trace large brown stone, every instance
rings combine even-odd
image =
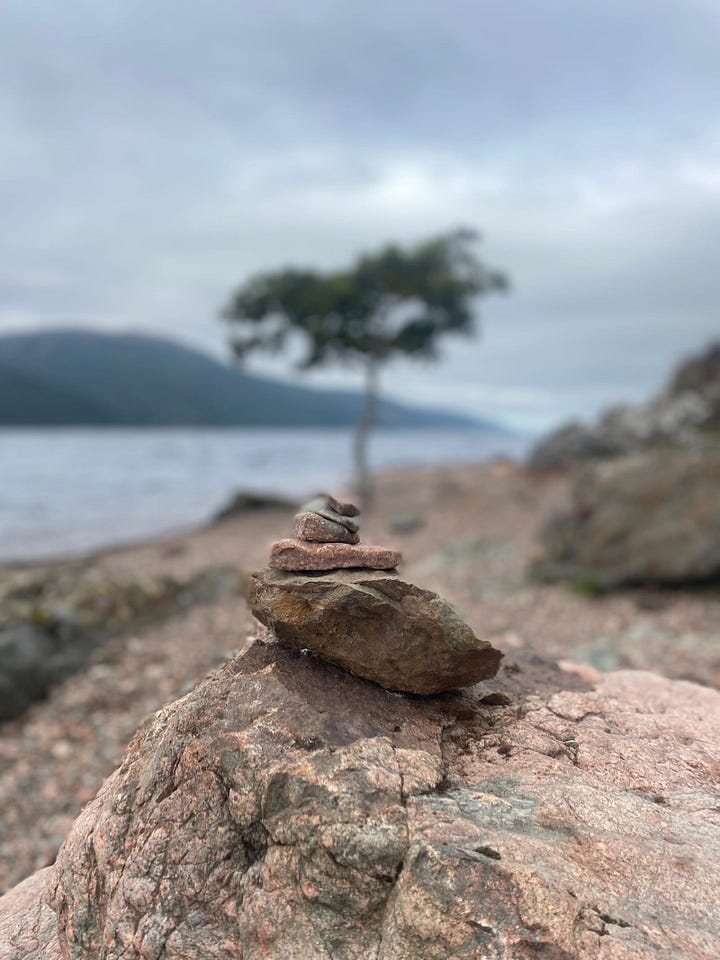
[[[479,639],[444,599],[392,575],[375,571],[337,571],[323,576],[291,574],[267,569],[250,579],[248,598],[253,614],[274,632],[281,641],[312,652],[358,676],[373,680],[389,689],[420,694],[433,694],[472,684],[496,674],[502,654],[487,641]]]
[[[342,543],[311,543],[289,538],[275,542],[271,548],[270,566],[278,570],[293,571],[325,571],[346,568],[364,568],[386,570],[394,569],[401,561],[402,557],[399,551],[372,545],[360,544],[355,545]]]
[[[425,960],[716,960],[720,953],[720,833],[718,777],[720,694],[709,689],[638,672],[611,673],[591,685],[534,658],[515,658],[496,680],[460,695],[421,700],[397,696],[284,646],[258,644],[187,696],[157,713],[136,735],[120,768],[80,816],[53,866],[0,899],[0,959],[5,960],[150,960]]]

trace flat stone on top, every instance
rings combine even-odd
[[[384,570],[394,569],[401,561],[402,557],[400,552],[392,549],[362,544],[355,545],[340,543],[313,543],[292,539],[283,539],[273,544],[270,556],[270,567],[280,570],[295,571],[330,570],[344,568],[360,568]]]
[[[344,502],[337,499],[329,494],[319,494],[306,504],[302,506],[302,510],[310,509],[309,504],[317,505],[319,503],[323,504],[343,516],[352,518],[358,516],[361,511],[357,506],[349,502]]]
[[[312,512],[303,512],[296,515],[294,526],[294,534],[297,539],[310,542],[329,542],[355,544],[359,543],[360,538],[358,533],[352,532],[342,525]]]
[[[327,495],[327,503],[329,507],[344,516],[349,517],[357,517],[360,513],[360,509],[352,503],[340,501],[330,495]]]

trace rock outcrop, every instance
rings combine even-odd
[[[700,397],[707,410],[706,424],[713,428],[720,427],[720,343],[716,343],[702,353],[683,362],[676,371],[667,390],[667,395],[676,396],[694,394]]]
[[[619,405],[612,408],[593,425],[572,422],[562,426],[541,441],[530,454],[530,465],[537,467],[551,467],[579,461],[619,457],[644,449],[664,445],[693,443],[700,431],[717,429],[720,425],[720,343],[710,347],[702,354],[683,363],[673,376],[669,385],[656,397],[644,405]]]
[[[26,567],[4,568],[0,589],[0,623],[19,622],[42,624],[57,618],[71,618],[86,629],[108,635],[119,634],[151,622],[156,622],[197,604],[207,603],[238,591],[238,574],[236,568],[226,565],[214,565],[199,569],[188,577],[181,579],[166,575],[137,575],[109,570],[91,560],[77,560]]]
[[[240,585],[237,570],[227,566],[210,566],[183,580],[167,576],[111,575],[87,561],[73,561],[6,571],[0,586],[0,721],[19,716],[35,701],[44,697],[49,689],[86,665],[93,652],[106,638],[170,616],[190,607],[239,592]]]
[[[250,579],[248,598],[253,614],[272,631],[279,640],[299,650],[307,650],[354,674],[379,683],[389,689],[425,695],[456,689],[495,675],[503,655],[488,642],[478,638],[446,600],[436,594],[413,585],[390,573],[370,570],[333,571],[320,575],[301,575],[266,569]]]
[[[96,960],[261,960],[453,960],[517,958],[524,960],[715,960],[720,953],[720,831],[718,777],[720,693],[634,671],[608,675],[591,685],[534,659],[514,660],[493,683],[456,695],[422,700],[398,696],[279,644],[259,644],[152,719],[137,733],[122,764],[79,818],[54,864],[0,899],[0,959],[5,960]]]
[[[568,579],[608,588],[624,584],[679,584],[720,578],[720,444],[707,444],[690,451],[663,450],[651,451],[594,466],[577,478],[570,508],[551,519],[541,534],[544,553],[532,569],[543,579]]]
[[[50,686],[59,682],[84,665],[100,641],[99,635],[88,630],[71,618],[58,615],[36,623],[12,622],[0,623],[0,721],[10,719],[23,713],[31,703],[45,696]]]

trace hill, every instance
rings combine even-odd
[[[357,392],[321,390],[296,386],[249,374],[180,344],[148,336],[107,334],[74,330],[38,332],[0,337],[0,425],[23,426],[294,426],[341,427],[355,423],[363,400]],[[413,408],[385,400],[378,407],[379,426],[411,428],[433,427],[480,428],[502,433],[497,425],[434,410]]]
[[[33,376],[27,375],[0,363],[0,424],[13,426],[31,424],[60,425],[70,423],[81,425],[106,422],[107,412],[87,398]]]

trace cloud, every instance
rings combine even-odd
[[[697,0],[610,0],[589,6],[572,0],[447,0],[396,0],[394,4],[325,0],[302,6],[288,0],[115,2],[72,0],[61,11],[48,0],[8,0],[0,43],[0,195],[5,229],[0,244],[0,330],[79,321],[101,328],[143,328],[188,340],[220,353],[223,332],[215,317],[230,288],[253,270],[291,263],[335,265],[392,237],[408,240],[463,222],[477,224],[487,233],[486,256],[512,274],[514,294],[482,304],[484,336],[477,342],[448,345],[445,364],[426,372],[401,363],[388,376],[389,389],[448,406],[496,413],[523,425],[541,425],[566,415],[587,414],[618,397],[639,397],[656,385],[677,354],[698,347],[717,330],[718,274],[712,259],[720,238],[720,134],[715,107],[720,94],[719,13],[714,4]],[[262,361],[259,368],[284,373],[283,361]],[[347,380],[347,374],[330,371],[320,381]]]

